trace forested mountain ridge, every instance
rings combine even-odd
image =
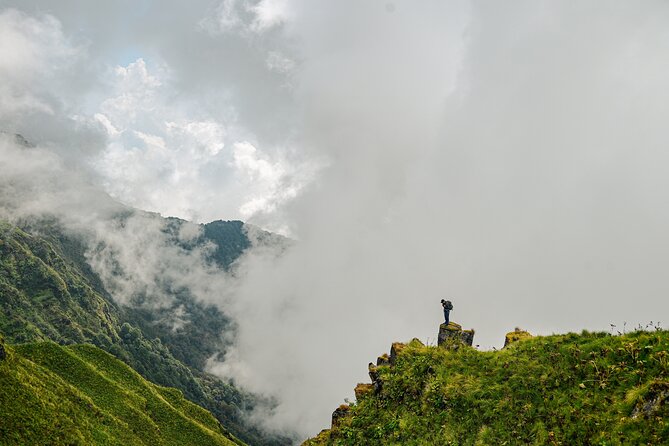
[[[102,281],[89,265],[85,254],[89,248],[80,237],[63,229],[56,220],[41,219],[25,222],[21,228],[7,222],[0,222],[0,330],[10,344],[50,340],[62,344],[91,343],[119,358],[153,383],[180,389],[188,399],[208,409],[234,434],[250,444],[286,444],[286,439],[268,436],[246,422],[243,413],[258,403],[259,398],[243,392],[204,371],[206,358],[225,349],[221,333],[232,328],[229,320],[216,307],[198,302],[186,292],[175,296],[174,304],[157,310],[118,304],[106,289]],[[213,261],[226,269],[250,244],[241,222],[218,222],[203,226],[209,229],[198,243],[208,242],[215,245]],[[175,330],[172,324],[164,322],[164,318],[180,306],[186,309],[191,323],[184,330]],[[165,218],[165,230],[183,221]]]

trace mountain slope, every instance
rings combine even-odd
[[[26,231],[6,222],[0,222],[0,329],[10,343],[18,343],[51,340],[61,344],[91,343],[109,352],[129,365],[147,379],[155,383],[180,389],[188,399],[210,410],[229,429],[237,436],[250,444],[278,445],[287,443],[286,439],[270,437],[244,421],[243,411],[253,407],[258,401],[257,397],[244,393],[215,377],[204,372],[204,359],[225,348],[221,340],[221,333],[229,322],[216,308],[198,303],[186,294],[175,301],[186,307],[192,320],[196,323],[183,330],[173,330],[170,325],[161,325],[162,313],[117,305],[85,259],[86,245],[74,235],[66,234],[55,221],[44,220],[24,225]],[[232,247],[230,251],[239,252],[239,247]],[[174,308],[165,308],[164,312],[169,313]]]
[[[157,386],[147,381],[129,367],[109,354],[91,345],[60,346],[49,341],[10,347],[3,344],[4,358],[0,359],[0,436],[4,445],[80,444],[85,445],[226,445],[241,444],[222,428],[219,422],[204,409],[186,400],[179,390]]]
[[[114,302],[94,290],[75,264],[69,261],[58,247],[44,239],[7,224],[0,224],[0,329],[11,343],[51,340],[61,344],[68,344],[90,342],[110,352],[141,372],[146,378],[163,385],[179,387],[192,398],[196,398],[201,391],[190,370],[171,355],[168,349],[159,342],[145,338],[139,329],[123,322],[123,312]]]
[[[85,278],[47,242],[5,222],[0,222],[0,290],[1,296],[0,329],[14,342],[50,339],[62,343],[75,343],[95,340],[98,344],[109,344],[119,339],[116,327],[119,323],[115,306],[92,289]]]
[[[532,338],[512,343],[501,351],[483,352],[463,346],[455,351],[447,348],[426,346],[414,341],[399,352],[393,366],[372,367],[372,374],[377,373],[381,391],[374,391],[370,385],[359,385],[356,392],[359,401],[349,407],[343,406],[333,414],[333,428],[308,441],[305,445],[357,445],[361,444],[406,445],[438,444],[443,445],[616,445],[669,444],[669,331],[639,332],[616,336],[600,333],[586,333]]]

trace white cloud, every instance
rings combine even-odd
[[[191,154],[197,158],[211,156],[215,156],[221,152],[224,148],[225,129],[219,124],[213,121],[183,121],[179,122],[165,122],[167,133],[171,139],[179,141],[180,145],[190,148]]]
[[[38,18],[32,17],[14,9],[9,9],[0,13],[0,119],[13,120],[19,114],[37,113],[54,114],[53,92],[49,90],[49,82],[59,70],[67,66],[70,60],[78,54],[79,50],[69,44],[63,33],[59,22],[53,16],[45,15]]]
[[[249,188],[244,202],[238,210],[244,218],[248,219],[258,214],[270,214],[276,211],[279,207],[297,196],[304,183],[296,181],[290,186],[290,179],[295,180],[294,174],[289,175],[289,172],[294,172],[295,166],[289,166],[284,162],[278,161],[272,162],[250,143],[246,141],[234,144],[234,164],[237,170],[249,184],[253,184],[254,188]]]
[[[50,70],[56,65],[66,63],[68,58],[77,54],[77,49],[70,46],[62,32],[60,22],[51,15],[45,15],[39,18],[32,17],[14,9],[10,9],[0,13],[0,72],[7,81],[26,83],[33,80],[39,76],[51,76]]]
[[[127,125],[131,125],[139,120],[145,122],[151,120],[154,112],[159,105],[160,98],[158,96],[160,87],[163,85],[159,77],[149,74],[145,60],[141,58],[125,67],[117,66],[114,71],[115,75],[112,92],[112,96],[104,100],[100,106],[100,114],[104,115],[117,128],[124,129]]]
[[[290,6],[288,0],[263,0],[248,9],[253,12],[255,16],[252,23],[250,25],[250,29],[256,32],[263,32],[267,30],[283,23],[290,17]]]
[[[218,6],[215,11],[215,18],[213,22],[216,25],[214,29],[211,25],[213,21],[206,19],[200,23],[210,29],[215,31],[226,32],[230,32],[238,28],[242,24],[242,20],[238,11],[238,7],[242,2],[238,0],[223,0]]]
[[[113,125],[107,116],[101,113],[95,113],[92,118],[102,125],[109,136],[114,137],[118,136],[120,132],[117,128],[113,126]]]
[[[152,74],[143,58],[124,67],[116,67],[113,95],[103,100],[93,119],[101,124],[107,131],[109,143],[95,163],[97,171],[103,176],[106,186],[112,195],[124,202],[140,208],[196,220],[212,220],[218,218],[241,218],[248,220],[271,213],[294,197],[309,178],[307,172],[296,172],[296,168],[280,158],[281,152],[272,157],[247,141],[234,141],[234,133],[241,133],[235,126],[234,120],[226,124],[207,118],[195,120],[192,116],[201,114],[185,103],[173,102],[167,69],[163,67],[160,74]],[[227,151],[227,139],[233,139]]]
[[[272,165],[266,160],[261,158],[259,152],[253,145],[248,142],[234,143],[234,150],[233,154],[235,167],[246,174],[252,181],[268,182],[272,183],[279,179],[283,173],[283,168],[279,165]]]
[[[215,9],[212,17],[207,17],[200,21],[200,26],[212,33],[239,33],[248,37],[264,33],[283,24],[291,18],[291,6],[289,0],[222,0]]]
[[[273,71],[284,74],[290,73],[294,70],[296,65],[294,61],[283,54],[279,52],[275,51],[271,51],[268,55],[266,59],[266,63],[268,68]]]
[[[143,58],[140,58],[125,67],[118,66],[114,69],[119,79],[119,84],[123,86],[124,88],[137,90],[139,88],[155,88],[161,86],[162,82],[156,76],[152,75],[148,72],[146,64]]]

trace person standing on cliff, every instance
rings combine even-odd
[[[441,302],[443,309],[445,321],[445,324],[448,325],[449,323],[449,314],[453,307],[452,303],[443,299],[442,298]]]

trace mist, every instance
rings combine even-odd
[[[667,154],[661,149],[669,140],[663,117],[667,116],[667,63],[666,10],[618,4],[607,8],[526,1],[515,5],[453,4],[418,8],[398,1],[391,13],[378,4],[358,5],[350,15],[344,5],[309,12],[309,53],[302,68],[299,94],[304,103],[305,145],[324,151],[332,162],[313,187],[289,205],[299,241],[292,252],[271,263],[249,254],[246,279],[237,302],[240,331],[237,356],[218,370],[241,377],[251,388],[282,395],[275,421],[300,426],[312,434],[327,424],[328,415],[345,396],[351,398],[354,383],[367,381],[366,364],[388,350],[392,341],[416,338],[434,344],[441,316],[439,301],[443,297],[454,301],[453,320],[476,330],[475,343],[483,348],[502,347],[504,334],[518,326],[538,334],[629,327],[647,323],[667,313],[669,284],[663,271],[669,246],[667,198]],[[310,410],[296,413],[290,407],[304,407]]]
[[[114,297],[124,302],[139,289],[145,293],[164,277],[191,288],[199,299],[216,304],[237,323],[234,345],[222,362],[211,361],[211,371],[248,389],[278,398],[279,406],[255,415],[271,429],[296,430],[305,438],[328,426],[331,412],[366,378],[366,364],[388,350],[391,342],[416,338],[434,344],[441,317],[440,298],[454,303],[453,320],[477,331],[474,343],[485,349],[502,346],[504,334],[518,326],[537,334],[633,327],[669,313],[669,281],[664,270],[669,249],[668,185],[669,7],[663,2],[588,4],[520,1],[498,5],[481,2],[315,2],[281,1],[199,3],[185,14],[176,4],[159,13],[149,4],[142,23],[127,30],[123,43],[92,31],[79,43],[72,23],[105,21],[91,10],[50,9],[48,19],[28,10],[21,20],[36,20],[61,42],[52,73],[36,93],[25,83],[13,82],[13,97],[28,98],[20,110],[1,107],[8,131],[37,132],[38,150],[50,151],[30,162],[17,159],[14,149],[2,151],[2,169],[37,192],[8,206],[17,191],[2,185],[7,214],[67,208],[66,215],[81,215],[79,227],[100,227],[85,219],[105,201],[87,198],[102,193],[139,208],[200,221],[237,218],[290,236],[297,241],[280,255],[265,246],[250,251],[237,263],[234,278],[208,268],[201,252],[188,255],[135,228],[152,226],[141,222],[121,233],[103,224],[93,251],[90,263],[105,277],[107,253],[126,260],[128,281],[114,285]],[[68,175],[30,175],[40,162],[77,174],[78,184],[61,184]],[[55,88],[72,77],[84,78],[87,94]],[[118,23],[127,11],[122,4],[106,14]],[[75,70],[77,59],[96,61],[88,71]],[[177,21],[171,35],[159,27],[168,17]],[[48,115],[53,124],[40,131],[33,122]],[[148,264],[135,270],[139,253],[151,253]],[[84,191],[61,200],[54,191]],[[16,11],[2,16],[18,24]]]

